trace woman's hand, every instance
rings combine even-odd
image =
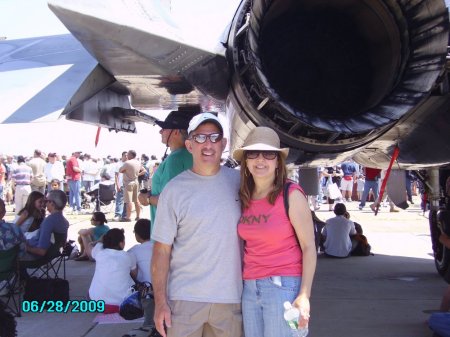
[[[305,296],[301,295],[296,298],[292,305],[298,308],[300,312],[300,316],[298,324],[300,328],[304,328],[308,326],[310,315],[310,302],[308,298]]]

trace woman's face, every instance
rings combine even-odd
[[[34,204],[34,205],[36,209],[44,209],[45,205],[44,197],[37,199]]]
[[[258,178],[275,177],[275,172],[277,168],[278,164],[278,152],[269,151],[247,151],[245,155],[246,155],[246,161],[248,169],[254,178]]]

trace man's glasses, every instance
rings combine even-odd
[[[211,142],[212,143],[216,143],[223,139],[223,135],[220,133],[213,133],[208,135],[206,134],[199,134],[193,135],[189,138],[200,144],[202,144],[206,142],[208,138]]]
[[[247,159],[254,159],[258,158],[261,153],[265,160],[273,160],[277,158],[278,154],[278,152],[276,151],[246,151],[245,154]]]

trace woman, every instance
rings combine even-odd
[[[34,236],[38,234],[38,231],[42,222],[45,217],[45,200],[44,195],[38,191],[34,191],[29,194],[24,208],[20,210],[16,219],[15,224],[20,227],[26,238],[29,239]]]
[[[135,257],[123,250],[125,245],[125,237],[122,229],[113,228],[104,235],[101,242],[95,245],[92,251],[92,256],[96,261],[95,272],[89,290],[90,299],[95,300],[103,300],[109,312],[119,312],[119,306],[128,293],[129,288],[134,284],[133,278],[136,278],[137,273]]]
[[[80,255],[74,261],[83,261],[92,260],[92,248],[100,241],[102,237],[110,228],[105,224],[108,222],[103,212],[94,212],[91,219],[91,223],[94,227],[92,228],[79,230],[78,235],[79,233],[78,241],[80,244]]]
[[[256,127],[245,140],[243,148],[236,150],[233,155],[236,160],[241,162],[241,179],[240,192],[242,215],[238,228],[238,233],[245,243],[243,275],[244,281],[244,289],[242,297],[242,307],[245,335],[249,337],[289,337],[293,335],[283,316],[283,302],[288,301],[300,310],[299,327],[308,326],[310,307],[309,298],[316,265],[316,251],[312,218],[307,199],[298,184],[291,184],[289,191],[289,218],[286,214],[283,201],[283,190],[287,177],[285,162],[289,149],[281,149],[279,137],[272,129],[265,127]]]

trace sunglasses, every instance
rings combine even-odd
[[[189,138],[192,139],[197,143],[202,144],[206,142],[209,139],[211,143],[216,143],[223,139],[223,135],[220,133],[213,133],[208,135],[206,134],[199,134],[193,135]]]
[[[258,158],[261,153],[263,157],[263,158],[267,160],[273,160],[277,158],[278,156],[278,152],[276,151],[262,151],[256,150],[254,151],[247,151],[246,150],[245,155],[247,159],[254,159]]]

